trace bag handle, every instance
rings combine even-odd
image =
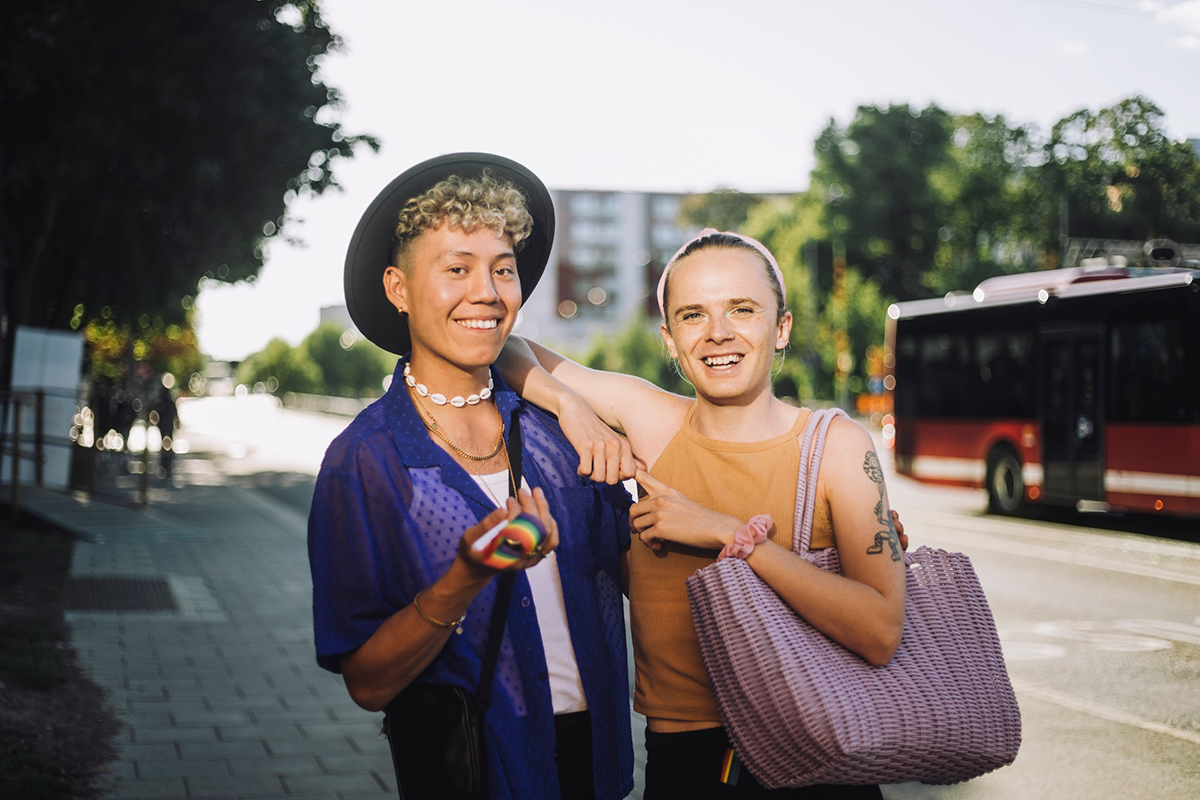
[[[794,515],[793,552],[802,556],[810,551],[820,464],[829,426],[836,417],[849,417],[843,410],[835,408],[812,411],[803,433]],[[813,451],[809,455],[810,445]]]
[[[497,663],[513,589],[515,573],[508,571],[501,575],[498,584],[481,671],[480,681],[476,696],[476,717],[482,717],[490,707],[492,681]],[[509,464],[512,476],[508,494],[515,498],[515,492],[521,481],[522,457],[520,422],[519,414],[524,405],[523,400],[511,414],[509,426],[509,439],[507,445]]]

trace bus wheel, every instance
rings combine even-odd
[[[1024,485],[1021,465],[1015,452],[1010,447],[1002,446],[994,449],[988,460],[987,484],[990,512],[1009,515],[1015,514],[1021,509],[1024,499]]]

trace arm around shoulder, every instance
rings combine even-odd
[[[679,398],[636,376],[588,368],[535,342],[512,335],[506,344],[496,365],[501,374],[523,397],[553,413],[559,413],[559,403],[572,401],[571,393],[583,399],[603,422],[619,432],[628,434],[630,427],[645,410],[647,403],[653,404],[669,398]]]

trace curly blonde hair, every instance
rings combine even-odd
[[[482,227],[490,230],[498,237],[507,234],[511,239],[514,250],[519,253],[532,231],[534,221],[523,192],[511,181],[497,178],[491,170],[484,169],[478,177],[449,176],[422,194],[409,200],[400,212],[392,252],[392,264],[408,271],[409,267],[407,256],[410,245],[423,231],[436,229],[446,222],[452,228],[470,233]]]

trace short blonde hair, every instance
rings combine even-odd
[[[392,252],[392,264],[408,271],[407,251],[410,245],[424,231],[439,228],[444,222],[454,229],[470,233],[482,227],[491,230],[498,237],[507,234],[511,239],[514,250],[519,253],[532,231],[533,219],[522,191],[510,181],[497,178],[491,170],[484,169],[478,177],[449,176],[422,194],[409,200],[400,212]]]

